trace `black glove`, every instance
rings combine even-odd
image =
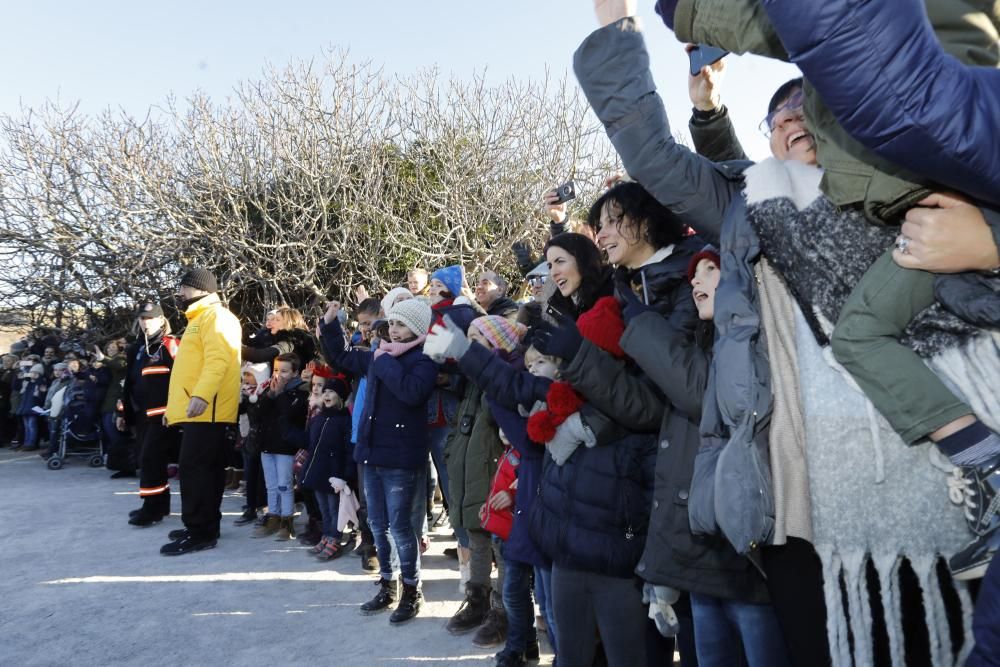
[[[532,338],[532,346],[543,354],[558,357],[566,361],[571,361],[577,354],[583,342],[583,338],[578,329],[574,320],[564,315],[559,315],[557,325],[544,322],[537,326]]]
[[[622,313],[622,317],[626,325],[635,317],[649,311],[656,310],[651,306],[644,304],[632,288],[628,280],[624,278],[616,278],[615,283],[615,291],[616,297],[621,305]]]
[[[518,241],[512,244],[511,249],[515,256],[519,270],[521,271],[522,275],[527,275],[534,267],[534,262],[532,256],[531,246],[525,241]]]

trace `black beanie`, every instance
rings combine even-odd
[[[217,280],[213,273],[206,269],[202,268],[194,268],[185,273],[180,280],[180,284],[188,286],[211,293],[218,292],[218,287]]]
[[[349,385],[343,377],[333,377],[325,380],[323,388],[324,391],[331,390],[338,394],[342,400],[346,402],[351,393],[351,389]]]

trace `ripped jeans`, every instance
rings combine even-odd
[[[368,522],[374,538],[382,579],[388,581],[394,580],[394,560],[398,560],[400,570],[404,583],[414,585],[420,581],[420,558],[418,534],[414,529],[414,499],[418,492],[422,509],[425,490],[425,467],[414,469],[391,468],[378,466],[364,466],[364,492],[367,500]],[[390,546],[390,532],[393,542]]]
[[[262,453],[261,458],[267,493],[268,514],[282,517],[291,517],[294,513],[294,492],[292,480],[294,457],[290,455]]]

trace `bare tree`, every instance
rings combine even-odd
[[[259,80],[243,84],[222,104],[198,94],[182,102],[172,98],[140,120],[111,110],[93,117],[54,104],[0,119],[0,258],[7,270],[0,275],[0,305],[28,313],[31,319],[115,329],[115,317],[138,299],[170,295],[182,267],[198,264],[214,269],[223,280],[228,300],[246,317],[255,318],[278,301],[308,308],[327,296],[344,296],[359,283],[381,291],[400,281],[408,268],[463,263],[471,272],[487,264],[515,274],[509,244],[541,235],[540,196],[545,188],[572,176],[586,202],[616,166],[614,152],[578,90],[564,78],[489,83],[484,73],[468,81],[445,79],[432,69],[407,78],[390,77],[370,63],[354,63],[342,52],[332,52],[322,59],[265,71]]]

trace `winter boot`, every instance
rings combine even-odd
[[[480,584],[466,583],[466,596],[460,607],[447,623],[446,628],[449,633],[456,635],[465,634],[478,628],[485,620],[490,607],[489,598],[490,591],[488,587]]]
[[[379,569],[379,565],[377,559],[377,552],[375,546],[368,546],[363,549],[361,554],[362,566],[362,570],[370,572],[377,572]]]
[[[399,583],[397,580],[387,581],[381,578],[374,583],[379,586],[379,590],[373,599],[361,605],[360,610],[363,615],[373,615],[386,610],[396,603],[399,596]]]
[[[285,517],[280,517],[279,525],[276,536],[276,541],[287,541],[295,538],[296,537],[294,525],[294,516],[289,516]]]
[[[251,536],[255,538],[263,538],[274,534],[279,530],[280,522],[280,518],[275,515],[267,515],[262,525],[255,528]]]
[[[164,518],[165,514],[158,514],[149,512],[143,509],[133,516],[128,521],[129,524],[137,527],[147,527],[160,522]]]
[[[257,519],[257,513],[256,509],[248,507],[239,518],[234,521],[234,525],[241,526],[249,524],[253,522]]]
[[[317,545],[323,537],[321,521],[310,516],[307,521],[306,528],[299,536],[299,541],[305,545],[312,546]]]
[[[505,648],[495,655],[495,667],[524,667],[527,663],[524,655],[512,649]]]
[[[396,609],[392,614],[390,618],[390,623],[395,624],[401,624],[415,617],[419,613],[423,599],[423,596],[418,584],[409,584],[403,583],[403,589],[402,596]]]
[[[472,642],[476,647],[485,648],[501,645],[506,641],[507,629],[507,618],[502,602],[502,597],[498,592],[494,591],[491,596],[490,609],[483,623],[479,628],[473,638]]]
[[[225,487],[226,490],[234,490],[238,489],[241,481],[242,481],[243,471],[242,469],[232,469],[231,472],[231,477]]]

